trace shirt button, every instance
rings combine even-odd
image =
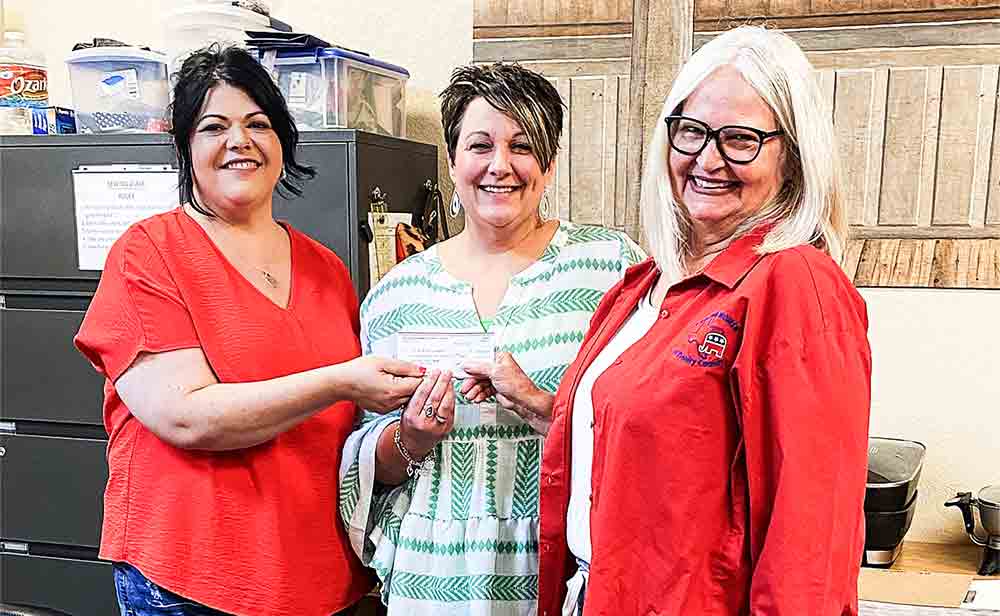
[[[553,477],[549,476],[547,477],[546,478],[546,484],[550,486],[554,485],[555,482]]]
[[[543,552],[548,553],[550,553],[552,548],[550,547],[552,546],[546,543],[542,546]]]
[[[662,311],[661,309],[660,316],[662,318],[667,318],[669,315],[669,311],[665,309],[663,309]]]

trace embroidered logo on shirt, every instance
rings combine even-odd
[[[718,331],[710,331],[705,336],[703,343],[698,346],[699,354],[704,357],[713,356],[722,359],[726,349],[727,343],[726,335]]]
[[[687,340],[689,347],[685,350],[675,348],[672,353],[675,358],[691,366],[707,368],[716,367],[722,365],[729,342],[731,336],[740,329],[740,324],[730,315],[722,311],[716,311],[694,323],[694,329],[688,333]]]

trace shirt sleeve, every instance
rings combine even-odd
[[[754,616],[839,616],[857,613],[857,580],[864,540],[863,502],[866,478],[871,363],[864,302],[831,261],[828,268],[815,268],[794,251],[776,262],[771,278],[771,287],[758,305],[751,304],[736,374],[747,466],[751,562],[750,614]]]
[[[133,227],[116,242],[109,253],[99,284],[74,343],[98,371],[114,382],[128,369],[141,352],[155,353],[200,346],[192,317],[179,289],[155,245],[141,228]]]

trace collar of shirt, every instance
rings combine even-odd
[[[774,227],[770,224],[761,224],[736,239],[715,258],[708,265],[703,271],[688,278],[688,280],[704,276],[730,289],[734,288],[759,261],[764,256],[757,252],[757,248],[768,232]],[[659,268],[653,259],[649,259],[628,269],[624,278],[621,294],[628,296],[630,305],[633,295],[640,296],[648,291],[659,275]]]
[[[702,274],[732,290],[739,282],[759,261],[764,256],[757,252],[757,248],[761,243],[767,233],[772,229],[773,225],[769,224],[761,224],[736,239],[705,267]]]

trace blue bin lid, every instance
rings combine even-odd
[[[410,74],[405,68],[338,47],[331,47],[327,48],[299,49],[278,50],[277,59],[294,58],[313,58],[316,62],[323,58],[342,58],[370,65],[397,73],[409,78]]]

